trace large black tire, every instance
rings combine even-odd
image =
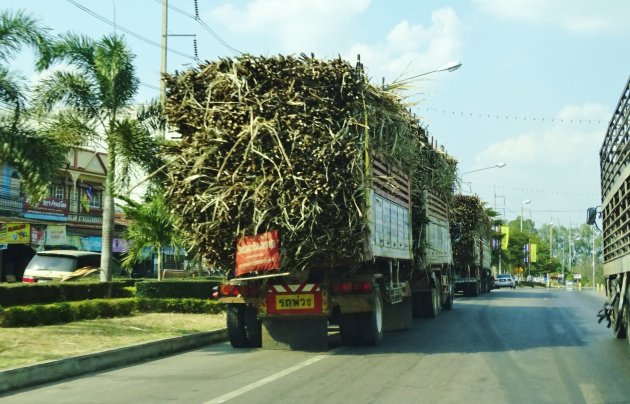
[[[342,344],[348,346],[356,346],[360,344],[359,331],[357,325],[357,314],[340,314],[339,321],[340,333]]]
[[[621,312],[621,326],[624,328],[625,332],[625,336],[628,340],[628,344],[630,345],[630,339],[628,336],[628,332],[630,329],[630,304],[628,301],[628,295],[626,295],[626,299],[624,299],[623,304],[623,308]]]
[[[244,308],[244,319],[245,331],[247,342],[249,347],[253,347],[257,348],[262,346],[262,321],[257,318],[257,310],[254,308]]]
[[[383,304],[381,295],[379,291],[376,291],[374,295],[374,310],[367,313],[360,313],[357,317],[357,328],[362,345],[380,345],[383,340]]]
[[[430,292],[423,292],[421,296],[422,296],[423,300],[422,305],[422,317],[427,318],[437,318],[439,314],[441,306],[441,301],[440,284],[437,280],[435,287],[431,288]]]
[[[227,330],[230,343],[234,348],[244,348],[249,346],[246,330],[245,321],[245,305],[241,304],[227,304]]]
[[[624,315],[628,304],[625,300],[620,314],[618,307],[618,300],[613,301],[613,309],[611,315],[611,327],[613,331],[613,334],[616,338],[621,339],[626,338],[627,332],[627,328],[624,320]]]
[[[454,298],[454,293],[452,288],[448,294],[448,297],[443,306],[444,309],[446,310],[450,310],[453,308]]]
[[[432,313],[429,315],[433,317],[431,318],[436,318],[439,314],[440,313],[442,308],[442,303],[441,305],[442,299],[441,295],[442,291],[440,279],[436,280],[435,287],[432,291],[432,298],[433,299]]]

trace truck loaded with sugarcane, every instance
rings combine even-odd
[[[630,127],[629,123],[630,113],[630,77],[623,90],[607,129],[600,152],[601,186],[602,203],[600,207],[589,208],[587,212],[587,224],[596,225],[597,213],[601,213],[603,228],[603,271],[607,300],[599,314],[600,322],[606,319],[616,338],[627,338],[630,331]]]
[[[247,55],[207,63],[167,78],[167,112],[169,121],[181,135],[181,142],[172,146],[166,188],[173,208],[181,214],[181,228],[194,235],[192,245],[213,267],[227,270],[229,282],[220,287],[221,300],[227,304],[227,330],[232,346],[301,349],[326,349],[328,324],[338,324],[342,343],[349,345],[377,345],[383,340],[383,331],[410,328],[413,316],[434,316],[453,305],[452,254],[449,227],[449,205],[455,178],[456,162],[428,134],[403,102],[397,84],[379,86],[371,85],[360,62],[355,67],[340,59],[323,60],[307,56],[257,57]]]
[[[475,195],[459,195],[453,197],[452,206],[451,235],[453,246],[455,288],[456,292],[462,292],[466,296],[477,296],[482,293],[489,292],[493,287],[493,280],[491,262],[491,246],[492,234],[491,223],[481,199]]]

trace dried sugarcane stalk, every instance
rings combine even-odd
[[[327,61],[305,56],[258,57],[244,55],[234,59],[222,59],[167,77],[167,115],[182,137],[182,142],[166,151],[171,162],[165,187],[173,210],[181,215],[181,227],[196,236],[191,241],[192,247],[218,268],[233,269],[235,240],[240,237],[275,229],[281,232],[284,268],[297,271],[326,261],[333,266],[340,262],[359,265],[363,259],[365,238],[368,231],[365,194],[370,185],[370,171],[366,170],[364,150],[377,153],[392,165],[411,174],[414,227],[425,222],[422,191],[428,187],[436,188],[444,195],[451,195],[455,176],[455,159],[433,148],[419,122],[408,111],[399,94],[386,88],[372,86],[363,72],[340,59]]]

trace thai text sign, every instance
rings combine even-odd
[[[66,215],[68,212],[68,201],[64,199],[56,198],[46,198],[39,203],[34,205],[30,205],[28,201],[25,202],[25,210],[33,212],[39,212],[52,213],[62,215]]]
[[[280,268],[279,245],[279,238],[277,230],[253,236],[243,237],[237,242],[236,261],[236,274],[237,276],[251,272],[258,271],[266,271]]]

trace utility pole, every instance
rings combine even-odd
[[[592,225],[591,228],[592,248],[592,252],[591,250],[592,256],[592,277],[593,289],[594,291],[596,286],[595,279],[595,232],[594,225]]]
[[[551,217],[550,226],[549,238],[550,252],[550,258],[553,258],[553,217]]]
[[[167,72],[167,40],[168,34],[167,30],[168,24],[168,0],[162,0],[162,33],[161,50],[160,89],[160,103],[163,111],[164,111],[166,96],[165,80],[164,77]],[[164,137],[164,133],[161,133],[162,137]]]
[[[572,269],[572,261],[573,255],[572,248],[575,240],[576,241],[581,240],[581,237],[579,236],[575,239],[572,238],[571,231],[571,224],[569,224],[569,270],[571,273]]]
[[[562,275],[563,283],[564,281],[565,275],[564,271],[565,261],[565,242],[563,242],[562,245],[562,262],[561,260]]]

